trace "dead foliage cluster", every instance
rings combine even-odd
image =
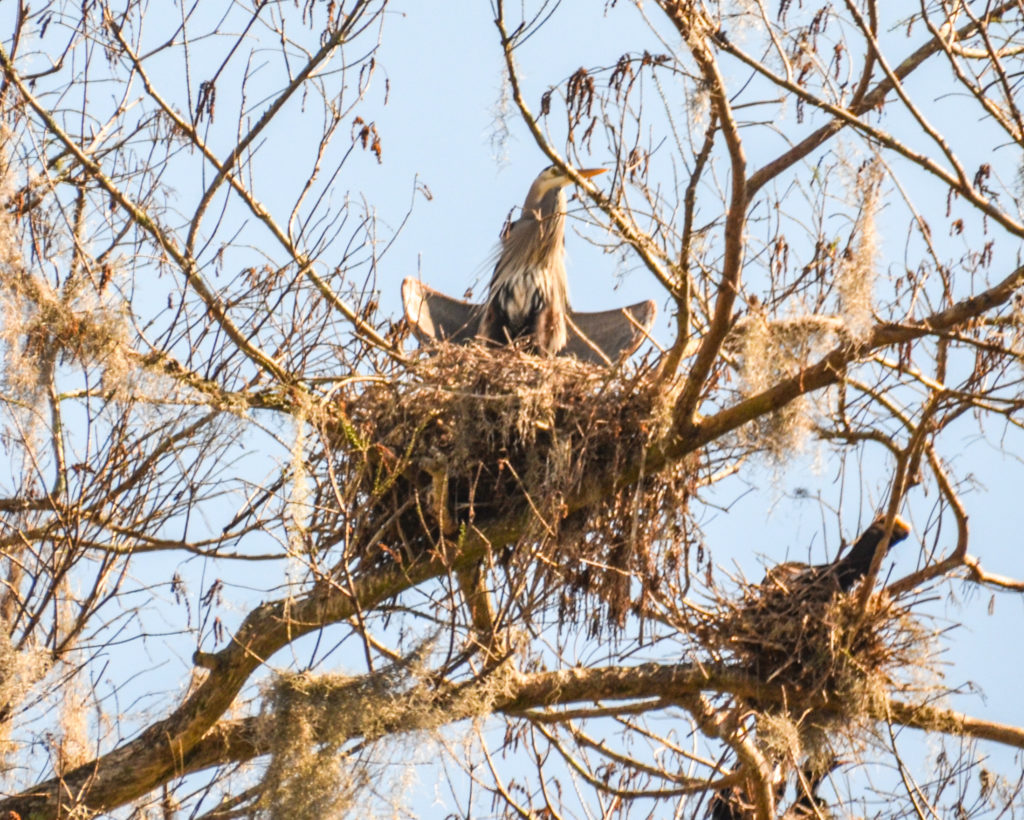
[[[542,358],[516,348],[443,345],[420,357],[402,378],[352,391],[340,401],[334,423],[333,482],[318,497],[319,526],[343,535],[350,559],[365,565],[402,564],[433,550],[444,560],[453,559],[466,532],[508,524],[519,536],[492,558],[507,569],[538,571],[544,590],[560,595],[560,618],[573,618],[582,594],[597,593],[616,624],[682,562],[687,529],[686,510],[697,479],[693,460],[658,473],[645,474],[642,453],[668,423],[665,400],[646,366],[597,367],[566,358]],[[638,476],[639,482],[615,492],[613,480]]]

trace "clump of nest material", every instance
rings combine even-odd
[[[738,709],[756,716],[760,746],[790,758],[806,755],[812,760],[829,754],[839,738],[855,748],[861,745],[866,731],[884,712],[884,705],[891,692],[909,688],[922,670],[931,671],[930,637],[906,604],[879,593],[862,602],[858,588],[843,593],[828,574],[789,572],[793,565],[784,565],[769,572],[761,584],[745,584],[738,599],[719,598],[714,608],[698,612],[695,630],[702,643],[716,658],[745,671],[763,687],[763,697],[739,698]]]
[[[346,533],[353,559],[364,565],[405,564],[432,550],[439,555],[457,555],[460,539],[473,529],[486,533],[493,524],[510,525],[518,536],[493,556],[506,567],[538,568],[548,589],[561,592],[563,617],[574,615],[579,593],[598,593],[618,623],[636,604],[632,580],[642,578],[640,598],[677,566],[685,540],[686,512],[696,470],[684,463],[659,471],[645,471],[644,451],[669,424],[663,395],[648,367],[599,367],[568,358],[540,358],[518,348],[442,345],[416,360],[405,377],[366,388],[345,398],[335,440],[334,469],[348,495],[333,505],[335,519],[321,522]],[[616,491],[611,481],[624,473],[637,480]],[[321,510],[333,507],[325,494],[320,500]]]

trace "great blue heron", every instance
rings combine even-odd
[[[553,165],[544,169],[532,183],[523,205],[520,218],[511,225],[503,239],[490,284],[478,335],[497,343],[503,343],[529,335],[537,351],[550,355],[558,354],[567,344],[568,285],[564,259],[564,229],[567,204],[565,189],[572,181],[558,166]],[[602,168],[579,170],[581,176],[588,178],[604,172]]]
[[[542,172],[531,186],[518,220],[511,225],[500,247],[486,302],[480,305],[453,298],[409,277],[403,281],[402,295],[406,318],[415,336],[423,343],[449,342],[464,344],[483,338],[502,345],[521,337],[529,337],[536,352],[572,356],[587,362],[609,364],[635,351],[646,337],[656,314],[655,304],[649,300],[617,309],[594,312],[575,312],[569,308],[564,260],[564,227],[567,205],[564,189],[572,180],[553,165]],[[589,169],[578,172],[585,177],[595,176],[605,169]]]

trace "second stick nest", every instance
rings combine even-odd
[[[740,668],[765,687],[765,697],[744,699],[743,707],[758,716],[759,736],[772,746],[771,727],[786,726],[793,735],[780,745],[796,745],[801,753],[814,754],[827,737],[844,736],[856,745],[864,729],[880,716],[892,691],[913,688],[926,678],[932,679],[931,637],[906,604],[875,593],[862,602],[858,586],[846,594],[839,591],[832,577],[801,574],[798,567],[783,565],[770,571],[760,584],[744,584],[739,599],[721,597],[712,609],[698,613],[694,631],[715,659]]]

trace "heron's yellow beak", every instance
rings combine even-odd
[[[590,169],[582,169],[577,172],[582,176],[588,178],[604,173],[608,169],[602,168],[594,168]]]
[[[899,534],[906,536],[912,532],[912,528],[906,520],[897,515],[894,518],[893,531],[894,535]],[[880,519],[884,524],[885,517],[883,514]]]

